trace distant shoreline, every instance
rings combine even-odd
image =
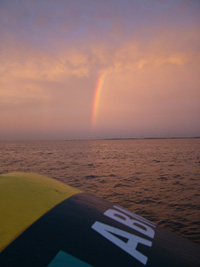
[[[53,141],[90,141],[112,141],[129,140],[162,140],[187,139],[200,139],[200,136],[195,136],[197,137],[123,137],[103,138],[79,139],[42,139],[30,139],[7,140],[0,140],[0,142],[30,142]]]
[[[149,140],[154,139],[152,140],[157,139],[199,139],[200,137],[146,137],[142,138],[112,138],[96,139],[97,140],[143,140],[145,139]]]

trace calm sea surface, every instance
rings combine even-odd
[[[31,172],[35,172],[49,176],[63,182],[99,196],[118,204],[150,220],[167,229],[195,242],[200,244],[200,139],[162,139],[158,140],[108,140],[86,141],[46,141],[24,142],[0,142],[0,174],[16,171]]]

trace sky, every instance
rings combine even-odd
[[[41,0],[0,0],[0,140],[33,140],[117,138],[174,137],[200,137],[200,0]]]

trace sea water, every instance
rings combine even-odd
[[[200,244],[200,139],[134,139],[132,140],[102,140],[80,141],[45,141],[23,142],[0,142],[0,174],[16,171],[31,172],[47,175],[65,183],[94,194],[124,207],[131,211],[148,219],[167,229],[195,242]]]

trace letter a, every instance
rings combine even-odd
[[[132,234],[114,227],[113,227],[99,222],[95,222],[92,226],[92,230],[93,229],[110,241],[116,245],[136,259],[145,265],[146,265],[148,258],[144,255],[138,251],[136,249],[138,244],[140,243],[147,246],[151,247],[152,246],[152,242],[145,239]],[[117,235],[125,238],[129,241],[125,242],[121,240],[122,239],[116,237],[115,235]]]

